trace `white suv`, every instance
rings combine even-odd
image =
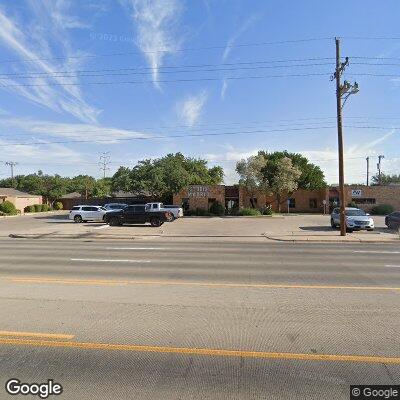
[[[107,211],[106,209],[100,206],[86,205],[80,205],[78,206],[73,206],[69,214],[69,219],[74,221],[78,223],[89,221],[103,221],[105,215]]]

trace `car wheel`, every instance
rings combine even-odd
[[[74,218],[74,222],[77,223],[82,223],[83,221],[81,216],[80,215],[76,215]]]
[[[353,232],[353,229],[351,228],[346,228],[346,232],[351,233]]]
[[[152,218],[150,222],[152,227],[158,227],[162,225],[162,221],[158,218]]]
[[[373,231],[375,229],[373,228],[368,228],[365,230],[369,231]]]
[[[331,219],[331,227],[334,229],[338,226],[335,224],[333,219]]]
[[[112,226],[119,226],[121,225],[119,220],[116,218],[111,218],[109,221],[109,225]]]

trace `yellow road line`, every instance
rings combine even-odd
[[[260,288],[283,289],[326,289],[349,290],[400,291],[400,287],[368,286],[347,286],[325,285],[311,285],[289,284],[253,284],[201,282],[164,281],[144,281],[122,280],[97,280],[69,279],[37,278],[21,277],[23,278],[8,278],[8,280],[17,283],[46,283],[78,285],[161,285],[166,286],[170,285],[191,286],[217,287]]]
[[[400,357],[367,356],[357,355],[314,354],[300,353],[267,352],[255,351],[231,350],[218,349],[196,348],[165,347],[161,346],[151,346],[103,343],[79,342],[53,341],[40,340],[18,339],[0,338],[0,345],[48,347],[71,348],[76,349],[118,351],[174,354],[196,355],[224,357],[237,357],[267,359],[296,360],[309,361],[346,362],[375,363],[400,364]]]
[[[2,336],[9,337],[35,337],[47,339],[66,339],[66,340],[74,338],[75,335],[63,334],[44,333],[32,332],[9,331],[8,331],[0,331],[0,340]]]

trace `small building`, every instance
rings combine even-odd
[[[191,185],[174,195],[173,200],[174,204],[181,204],[185,210],[193,210],[197,208],[208,210],[214,202],[219,202],[224,206],[227,213],[231,213],[236,209],[246,208],[250,207],[262,210],[270,205],[275,212],[279,209],[276,198],[261,191],[251,193],[243,187],[238,185],[233,186],[217,185]],[[301,189],[294,192],[289,198],[282,198],[281,211],[285,211],[289,208],[290,212],[317,213],[322,213],[324,210],[324,203],[327,204],[328,200],[328,192],[326,189],[316,190],[303,190]]]
[[[41,204],[43,200],[41,195],[33,195],[11,188],[6,188],[0,187],[0,203],[5,201],[9,201],[15,205],[16,209],[20,210],[23,214],[25,207],[30,205]]]
[[[391,205],[396,210],[400,210],[400,185],[378,185],[374,186],[358,185],[345,185],[345,195],[346,199],[345,204],[354,203],[360,208],[368,212],[375,206],[385,204]],[[329,190],[329,202],[331,207],[339,204],[339,192],[338,187],[331,187]]]

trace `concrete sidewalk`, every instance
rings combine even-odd
[[[50,215],[31,215],[19,218],[13,218],[0,221],[0,237],[53,238],[62,238],[83,239],[87,238],[100,239],[125,239],[130,240],[152,238],[169,239],[178,238],[188,241],[195,241],[201,239],[223,241],[264,241],[269,240],[295,242],[400,242],[398,234],[389,231],[385,226],[383,217],[375,217],[376,230],[372,232],[356,232],[349,234],[345,237],[341,237],[338,230],[332,230],[329,221],[329,216],[317,215],[306,215],[270,217],[238,217],[222,218],[218,217],[200,218],[182,218],[170,223],[166,223],[157,229],[146,225],[137,225],[113,227],[97,222],[77,224],[69,220],[66,211]]]

